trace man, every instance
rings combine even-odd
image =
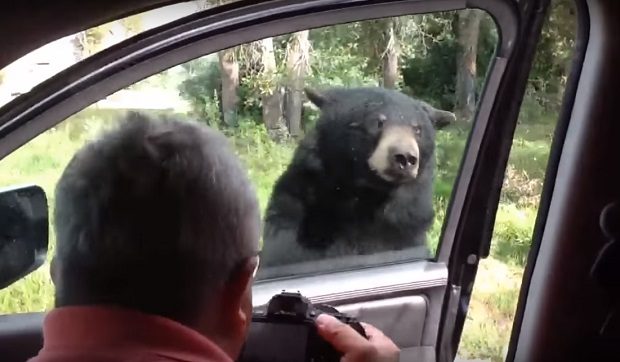
[[[259,211],[256,197],[243,169],[221,134],[195,123],[174,121],[170,119],[152,120],[143,115],[131,113],[120,128],[81,149],[69,163],[57,185],[54,219],[57,241],[52,267],[52,277],[56,287],[56,308],[48,314],[44,323],[44,347],[33,361],[231,361],[239,355],[251,320],[251,284],[258,265]],[[371,326],[365,326],[370,340],[365,340],[349,327],[328,316],[322,316],[317,320],[318,332],[344,354],[345,361],[394,361],[398,359],[398,349],[388,338]]]

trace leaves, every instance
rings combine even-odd
[[[421,98],[442,109],[453,110],[455,105],[455,90],[458,48],[456,23],[459,11],[445,12],[371,20],[309,30],[307,43],[301,48],[298,36],[289,34],[272,38],[273,56],[276,65],[270,64],[265,70],[266,60],[262,55],[261,40],[236,47],[234,54],[239,65],[239,80],[240,112],[261,122],[261,97],[268,96],[289,86],[295,72],[303,73],[302,81],[305,86],[357,86],[382,84],[383,76],[384,59],[389,51],[396,51],[399,73],[396,78],[401,79],[397,87],[409,94]],[[544,29],[529,82],[526,103],[532,106],[522,116],[524,122],[542,112],[557,110],[561,101],[560,93],[566,81],[570,59],[574,45],[575,24],[574,5],[570,0],[558,0],[553,2],[553,8]],[[481,17],[476,55],[475,98],[478,99],[484,85],[486,73],[494,57],[499,36],[494,20],[486,13]],[[191,71],[193,79],[184,84],[180,90],[184,97],[197,105],[197,109],[204,108],[205,99],[213,99],[219,85],[214,69],[196,68]],[[302,114],[304,124],[310,122],[308,109],[303,109]],[[295,61],[291,61],[291,52],[303,51]],[[90,34],[96,40],[96,34]]]

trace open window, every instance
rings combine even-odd
[[[298,290],[315,302],[327,302],[381,328],[403,349],[403,361],[453,360],[456,352],[479,259],[486,256],[510,146],[534,48],[542,22],[546,1],[487,1],[357,1],[263,2],[244,1],[206,9],[148,31],[87,57],[0,108],[0,186],[32,181],[44,187],[53,208],[53,188],[64,166],[78,148],[118,121],[128,109],[196,119],[227,134],[247,167],[267,219],[276,214],[286,219],[293,210],[277,207],[277,197],[296,197],[295,208],[303,207],[286,246],[269,249],[270,235],[264,235],[263,258],[270,261],[260,271],[253,290],[257,307],[283,289]],[[52,308],[52,286],[44,268],[0,293],[0,300],[9,303],[36,295],[37,304],[8,304],[7,311],[39,312]],[[312,159],[302,157],[300,147],[316,148],[318,144],[336,151],[318,153],[319,170],[306,179]],[[413,171],[402,184],[385,165],[389,161]],[[400,216],[393,224],[376,226],[374,218],[391,213]],[[27,331],[40,334],[40,315],[29,315]],[[392,154],[385,134],[410,147]],[[285,181],[292,164],[303,165],[305,172]],[[340,177],[327,194],[323,183],[337,172]],[[329,235],[307,236],[329,224]],[[12,317],[5,330],[21,325],[18,316]],[[329,121],[347,125],[332,132]],[[330,225],[341,216],[348,227]],[[290,223],[289,219],[273,221],[272,227]],[[274,184],[282,189],[295,191],[276,195]],[[416,232],[397,229],[411,223]],[[392,124],[406,125],[388,133]],[[320,198],[319,207],[307,200]],[[409,181],[423,186],[407,188]],[[351,88],[376,87],[356,92]],[[352,192],[362,184],[362,192]]]

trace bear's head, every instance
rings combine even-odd
[[[321,114],[316,126],[317,149],[326,172],[330,177],[336,177],[341,185],[343,180],[353,180],[353,185],[378,186],[395,186],[414,181],[434,165],[433,161],[435,145],[435,130],[443,128],[455,120],[454,113],[437,109],[422,101],[415,99],[397,91],[378,87],[363,87],[359,88],[333,88],[321,91],[306,88],[305,92],[309,100],[320,109]]]

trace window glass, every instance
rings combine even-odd
[[[170,22],[193,13],[204,7],[203,1],[196,1],[176,4],[152,10],[98,26],[75,34],[69,35],[38,48],[13,62],[0,70],[0,107],[19,95],[27,93],[35,86],[80,61],[100,51],[142,32]]]
[[[115,93],[62,122],[0,161],[0,186],[34,182],[45,188],[53,208],[54,187],[64,167],[77,149],[117,122],[127,110],[170,114],[197,119],[227,135],[245,165],[256,188],[264,218],[260,278],[328,272],[390,263],[435,258],[444,218],[484,82],[498,42],[498,33],[491,16],[477,9],[356,22],[296,32],[241,45],[176,66]],[[0,313],[50,309],[53,299],[47,266],[0,293]],[[52,233],[52,249],[56,239]]]
[[[458,353],[462,359],[478,359],[496,361],[505,361],[525,264],[528,256],[552,139],[561,107],[566,81],[568,77],[576,39],[577,23],[575,3],[571,0],[552,0],[548,20],[544,25],[521,109],[503,185],[500,203],[495,223],[490,256],[480,263]]]

